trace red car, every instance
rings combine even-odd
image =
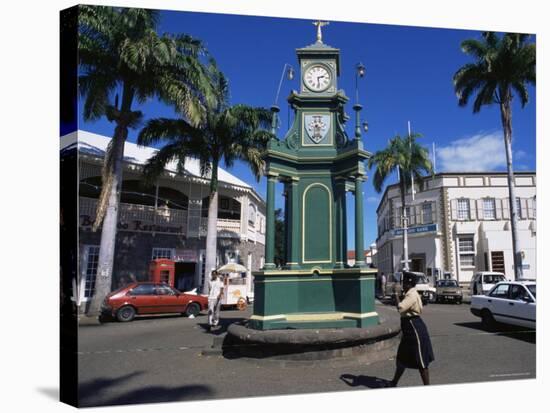
[[[175,313],[180,313],[189,316],[198,314],[203,310],[208,308],[208,300],[207,296],[182,293],[166,284],[153,283],[149,282],[136,282],[127,285],[109,294],[105,299],[102,308],[102,315],[108,315],[116,318],[118,321],[125,322],[133,320],[136,315]]]

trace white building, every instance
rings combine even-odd
[[[513,278],[514,274],[507,177],[507,173],[495,172],[480,173],[442,173],[426,178],[416,185],[414,201],[409,189],[405,202],[409,217],[408,248],[411,270],[423,272],[434,278],[440,278],[446,273],[462,283],[468,283],[475,271],[493,271],[504,272],[508,278]],[[403,257],[402,229],[400,224],[401,200],[398,184],[387,186],[377,210],[378,235],[377,240],[377,262],[379,270],[389,274],[401,269]],[[515,177],[518,217],[519,247],[523,257],[523,272],[525,278],[536,278],[536,174],[532,172],[516,172]]]
[[[168,258],[176,261],[175,272],[176,287],[186,289],[202,286],[205,280],[205,247],[209,194],[209,179],[201,176],[198,160],[186,159],[183,172],[178,174],[176,162],[169,163],[155,185],[145,187],[142,175],[143,165],[157,150],[153,148],[143,147],[126,141],[124,151],[123,176],[113,274],[113,288],[132,275],[139,281],[147,280],[149,264],[154,258]],[[61,137],[62,173],[74,175],[74,184],[78,198],[78,221],[79,292],[78,302],[87,302],[93,294],[99,249],[101,231],[91,232],[91,225],[95,217],[97,201],[101,188],[101,171],[104,155],[111,138],[83,131],[78,131]],[[242,263],[248,270],[247,284],[252,285],[251,272],[263,267],[265,245],[265,202],[252,187],[220,167],[218,173],[219,206],[218,211],[218,266],[232,260]]]

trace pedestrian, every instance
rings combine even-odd
[[[386,284],[387,280],[384,272],[382,272],[381,275],[380,280],[381,296],[383,299],[386,295]]]
[[[219,318],[221,302],[222,293],[224,288],[223,281],[219,279],[217,271],[213,270],[211,274],[210,288],[209,292],[208,301],[208,324],[209,322],[208,330],[211,331],[212,327],[217,326],[219,322]]]
[[[418,369],[424,385],[429,385],[429,373],[428,366],[434,359],[433,351],[431,342],[426,325],[420,317],[422,310],[422,303],[421,298],[415,287],[416,283],[416,274],[404,270],[403,275],[403,290],[405,294],[401,302],[398,293],[394,290],[394,296],[397,304],[397,308],[401,316],[401,325],[402,337],[398,349],[396,360],[396,369],[393,380],[388,384],[392,387],[396,386],[403,373],[406,368]]]

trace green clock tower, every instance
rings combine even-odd
[[[342,90],[338,90],[338,78],[340,74],[340,50],[322,43],[321,27],[328,23],[317,22],[317,43],[296,50],[300,69],[300,89],[291,93],[288,100],[295,113],[294,122],[282,140],[272,139],[269,143],[266,157],[267,187],[266,244],[265,264],[261,271],[255,273],[255,297],[253,314],[249,322],[249,327],[260,330],[279,329],[366,327],[379,323],[374,304],[374,270],[364,267],[363,206],[362,186],[366,178],[364,162],[371,156],[363,147],[359,118],[360,104],[353,107],[356,112],[355,139],[349,139],[344,128],[347,117],[344,108],[349,99]],[[276,268],[274,261],[275,219],[274,209],[275,197],[275,184],[282,181],[285,188],[285,223],[286,263],[283,268]],[[346,197],[347,191],[354,193],[355,203],[355,249],[356,263],[354,267],[347,266]],[[273,106],[273,133],[276,129],[278,107]]]

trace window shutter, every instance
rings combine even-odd
[[[528,219],[532,219],[536,217],[534,217],[533,204],[533,198],[527,198],[527,217]]]
[[[502,204],[500,199],[494,199],[495,211],[495,219],[498,220],[502,220],[503,218]]]
[[[476,199],[477,213],[478,220],[482,220],[485,218],[483,212],[483,199],[478,199],[477,201]]]
[[[457,220],[457,201],[456,199],[452,199],[450,203],[451,203],[451,219],[453,220]]]
[[[497,200],[500,201],[502,205],[502,219],[507,220],[511,219],[510,218],[509,203],[509,198],[505,198],[503,199]]]
[[[528,216],[528,209],[527,198],[521,198],[520,204],[521,206],[522,214],[521,219],[526,219]]]
[[[469,214],[470,212],[470,220],[475,220],[477,219],[476,208],[476,203],[474,199],[470,199],[469,203],[470,207],[469,210],[470,208]]]

